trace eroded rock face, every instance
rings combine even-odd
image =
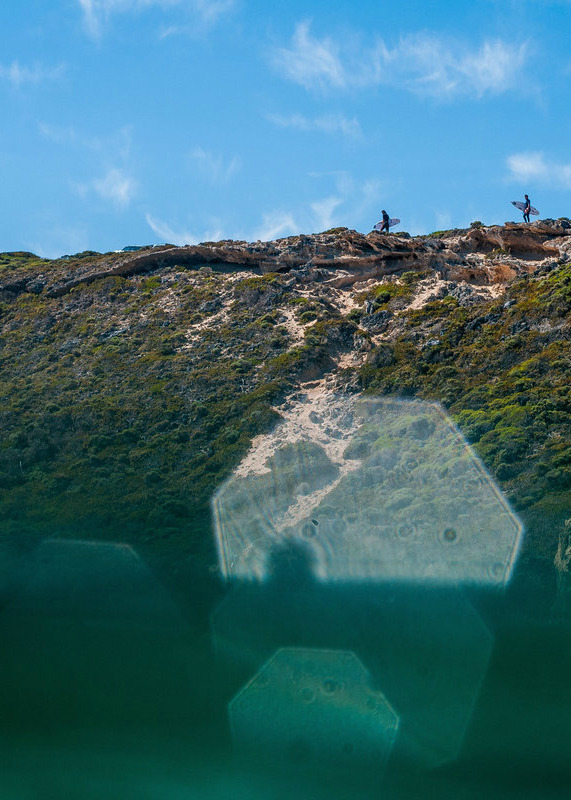
[[[517,258],[531,258],[536,260],[559,255],[559,249],[551,242],[555,237],[568,236],[570,224],[565,222],[565,228],[562,222],[552,222],[543,221],[526,224],[507,223],[503,226],[495,226],[471,229],[460,241],[460,249],[467,253],[474,252],[485,254],[500,250]]]
[[[395,234],[383,235],[375,231],[365,234],[344,228],[318,234],[294,236],[269,242],[226,241],[179,247],[170,245],[150,247],[135,253],[112,253],[85,259],[58,260],[46,263],[40,275],[17,269],[0,284],[0,294],[44,293],[51,297],[64,296],[76,286],[106,277],[135,275],[174,266],[190,269],[209,267],[217,271],[232,272],[246,271],[261,275],[270,272],[291,272],[301,282],[324,282],[339,288],[370,279],[410,271],[434,270],[446,279],[484,285],[508,282],[518,275],[534,271],[546,259],[564,257],[571,246],[571,223],[565,220],[544,220],[527,224],[507,223],[503,226],[492,226],[451,232],[438,237],[413,237]]]

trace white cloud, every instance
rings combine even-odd
[[[152,6],[159,6],[164,7],[177,5],[180,0],[77,0],[83,13],[84,24],[89,34],[94,37],[100,36],[104,26],[113,14],[131,12],[136,12]]]
[[[301,230],[307,232],[323,231],[332,227],[356,225],[365,217],[371,220],[371,226],[378,220],[380,195],[383,187],[380,181],[373,179],[362,181],[355,179],[348,171],[341,170],[332,172],[310,173],[311,177],[333,183],[335,191],[322,198],[306,204],[301,204],[292,210],[277,210],[263,215],[263,222],[253,238],[268,241],[279,237],[296,234]]]
[[[515,86],[524,66],[527,56],[527,46],[523,44],[518,46],[511,45],[499,40],[485,41],[477,53],[473,54],[468,53],[457,65],[458,70],[468,84],[472,84],[477,93],[481,95],[488,91],[495,93],[500,93]]]
[[[14,61],[8,66],[0,64],[0,78],[7,81],[17,88],[25,84],[38,84],[47,81],[57,80],[62,76],[65,70],[65,65],[61,64],[55,67],[46,67],[40,64],[36,64],[32,67],[20,65],[19,61]]]
[[[542,152],[524,152],[513,154],[506,159],[510,178],[522,184],[528,184],[532,181],[543,185],[567,189],[571,189],[571,163],[566,163],[546,160]]]
[[[254,235],[255,240],[270,241],[286,234],[293,234],[297,232],[298,228],[296,222],[291,213],[280,211],[275,211],[268,213],[264,213],[262,225]]]
[[[344,215],[346,219],[360,219],[366,215],[378,214],[382,192],[386,195],[390,193],[387,186],[381,181],[377,179],[356,180],[350,172],[343,170],[310,173],[310,177],[329,180],[333,179],[335,189],[345,207]]]
[[[329,37],[320,41],[310,36],[309,31],[310,24],[306,21],[298,24],[290,48],[278,48],[272,55],[273,64],[285,77],[309,89],[330,87],[345,88],[346,81],[344,68],[342,64],[339,52],[339,48]]]
[[[316,117],[312,119],[306,117],[300,114],[294,114],[286,117],[279,115],[269,115],[268,120],[280,127],[287,127],[302,131],[317,131],[329,134],[335,134],[339,133],[349,138],[362,138],[362,132],[360,124],[355,118],[349,119],[341,114],[333,114]]]
[[[132,178],[120,169],[109,169],[103,177],[94,181],[92,186],[95,190],[103,199],[111,201],[117,207],[123,209],[129,205],[134,195],[136,189],[136,185]]]
[[[42,136],[55,144],[65,147],[68,152],[73,146],[80,154],[83,169],[89,163],[93,174],[100,176],[82,184],[71,179],[70,185],[75,194],[86,199],[90,194],[95,193],[118,209],[124,209],[128,207],[136,193],[137,185],[135,181],[130,175],[128,169],[132,139],[131,127],[127,126],[103,136],[88,136],[71,126],[61,126],[39,121],[38,127]]]
[[[378,209],[383,189],[383,184],[380,180],[374,179],[368,179],[356,185],[354,190],[355,196],[353,214],[358,218],[366,214],[372,213]]]
[[[541,152],[530,152],[526,153],[520,153],[509,156],[507,160],[508,167],[512,178],[521,182],[525,182],[532,179],[542,179],[546,177],[549,171],[547,165]]]
[[[195,13],[192,16],[192,22],[181,24],[169,25],[162,30],[160,36],[161,39],[176,35],[195,36],[216,23],[222,17],[234,9],[235,5],[235,0],[191,0],[190,4]]]
[[[89,33],[93,36],[99,35],[100,31],[100,16],[101,10],[98,10],[95,0],[78,0],[81,9],[84,15],[84,24]]]
[[[194,0],[192,4],[195,6],[196,11],[205,22],[213,22],[233,8],[235,4],[234,0]]]
[[[334,219],[333,215],[336,208],[343,203],[342,198],[332,196],[311,204],[311,208],[313,212],[317,229],[320,231],[326,230],[334,226]]]
[[[355,48],[354,43],[349,47],[336,42],[330,36],[319,39],[310,34],[310,21],[303,21],[297,25],[289,48],[276,48],[271,55],[271,60],[275,68],[288,79],[303,86],[308,90],[319,89],[345,89],[356,86],[376,83],[379,79],[378,70],[379,60],[376,53]],[[356,50],[360,50],[360,55],[356,57]]]
[[[147,212],[145,217],[148,224],[157,237],[168,243],[180,246],[187,245],[192,245],[206,241],[218,241],[223,238],[223,234],[222,230],[218,228],[205,231],[201,237],[198,237],[193,233],[187,230],[175,230],[167,223],[158,219]]]
[[[112,16],[122,13],[136,13],[152,7],[167,8],[178,8],[184,13],[191,16],[192,24],[180,26],[174,25],[167,28],[161,33],[162,38],[177,32],[188,31],[198,24],[203,25],[210,25],[234,6],[234,0],[77,0],[83,15],[84,24],[87,31],[94,38],[100,37],[106,24]]]
[[[272,63],[282,75],[309,90],[342,90],[388,85],[404,88],[412,92],[444,99],[460,95],[482,96],[488,93],[500,93],[517,86],[528,56],[528,45],[515,44],[498,39],[484,40],[478,48],[469,48],[460,40],[450,40],[427,34],[413,34],[402,37],[392,50],[379,38],[369,48],[351,36],[337,43],[330,36],[320,39],[311,35],[309,21],[298,23],[289,48],[276,48],[271,55]]]
[[[70,182],[71,187],[76,194],[83,198],[87,198],[90,194],[95,193],[104,200],[109,202],[117,209],[122,210],[127,208],[130,204],[136,192],[137,184],[123,169],[112,168],[107,170],[103,176],[94,180],[89,183],[84,183]]]
[[[394,65],[399,78],[403,79],[408,89],[438,97],[449,97],[461,94],[468,94],[480,97],[487,93],[496,94],[514,88],[517,84],[528,56],[528,48],[526,44],[515,45],[498,39],[484,41],[478,49],[470,51],[456,42],[447,42],[428,35],[416,35],[403,38],[395,49],[388,52],[389,63]]]
[[[200,170],[210,183],[217,185],[228,183],[234,174],[240,169],[241,165],[240,158],[234,157],[226,162],[222,156],[216,155],[199,147],[193,150],[190,154],[191,160],[195,162]]]
[[[194,235],[188,231],[176,231],[166,223],[154,217],[147,213],[145,217],[148,224],[155,234],[166,242],[180,246],[188,244],[196,244],[198,241]]]
[[[390,55],[409,90],[442,98],[464,95],[480,97],[486,94],[498,94],[517,87],[522,79],[525,65],[529,55],[528,44],[514,44],[498,39],[484,41],[477,50],[470,50],[459,42],[450,43],[435,37],[421,36],[405,37]]]

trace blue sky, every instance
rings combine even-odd
[[[467,225],[477,218],[488,224],[521,218],[509,203],[527,192],[544,217],[571,216],[570,90],[571,86],[571,2],[540,0],[457,2],[314,1],[292,0],[280,6],[259,0],[11,0],[0,7],[0,160],[1,176],[0,251],[25,249],[51,257],[88,249],[107,251],[131,244],[186,243],[225,238],[257,240],[343,225],[368,232],[386,208],[411,234]]]

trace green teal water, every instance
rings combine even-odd
[[[571,735],[571,631],[562,615],[555,615],[555,576],[520,568],[506,592],[422,590],[412,585],[378,586],[361,582],[332,587],[314,582],[301,559],[289,558],[266,584],[223,585],[212,578],[210,593],[198,586],[193,607],[181,607],[132,549],[55,541],[42,545],[3,594],[0,672],[0,797],[7,800],[78,798],[165,798],[279,798],[552,798],[569,796]],[[294,698],[310,696],[295,669],[274,686],[272,719],[257,696],[242,729],[232,724],[230,703],[280,647],[311,653],[353,653],[363,666],[368,692],[382,693],[399,716],[400,728],[387,762],[362,753],[368,710],[333,673],[315,674],[324,698],[322,728],[309,726],[308,709]],[[324,697],[341,687],[335,703]],[[244,729],[252,738],[244,748]]]

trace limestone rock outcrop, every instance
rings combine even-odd
[[[364,234],[343,227],[319,234],[293,236],[269,242],[224,241],[177,247],[170,245],[148,247],[134,253],[89,254],[91,257],[73,257],[44,263],[41,272],[32,275],[17,270],[0,282],[0,294],[45,293],[51,297],[64,296],[76,286],[106,277],[135,275],[173,266],[194,270],[206,267],[223,272],[246,271],[258,274],[273,272],[293,272],[298,280],[327,282],[339,288],[361,281],[407,271],[433,270],[447,280],[465,281],[477,285],[504,283],[521,274],[532,272],[547,259],[567,259],[571,250],[571,223],[566,220],[543,220],[529,224],[507,223],[503,226],[475,227],[468,230],[455,230],[436,235],[411,237],[407,234],[381,234],[375,231]]]

